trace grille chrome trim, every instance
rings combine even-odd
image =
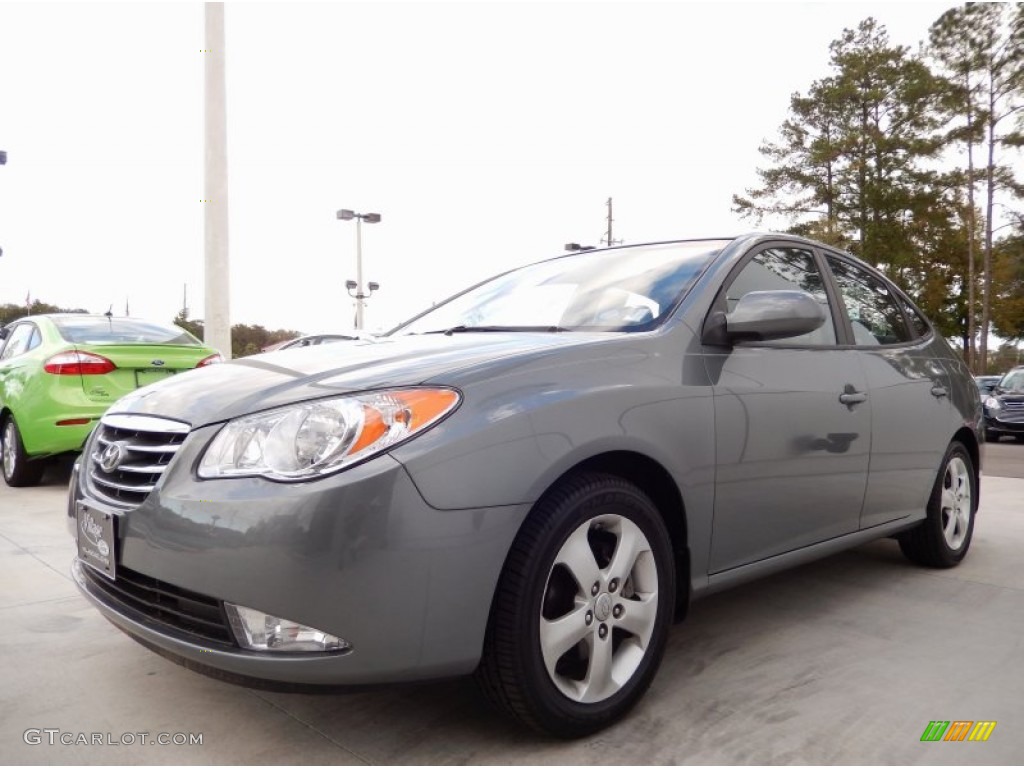
[[[133,466],[131,465],[123,465],[120,469],[124,472],[139,474],[162,474],[166,465],[158,465]]]
[[[187,423],[166,418],[132,414],[105,414],[101,421],[115,429],[134,431],[173,433],[185,434],[191,430],[191,426]]]
[[[108,414],[101,419],[92,441],[85,474],[90,489],[99,499],[128,511],[140,505],[155,488],[178,452],[190,430],[189,425],[179,421],[157,417],[126,414]],[[120,448],[121,459],[108,472],[102,465],[100,459],[106,448],[116,443]]]
[[[136,445],[138,446],[128,446],[127,449],[132,452],[143,453],[157,453],[176,452],[180,446],[176,445],[155,446]],[[100,437],[97,442],[103,445],[108,445],[111,441],[105,439]]]
[[[156,485],[132,485],[120,484],[103,477],[98,476],[96,472],[90,471],[89,476],[92,481],[106,487],[112,488],[121,491],[136,493],[143,492],[147,494],[152,492]],[[95,454],[90,458],[95,459]]]

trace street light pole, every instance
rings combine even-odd
[[[356,220],[356,281],[346,281],[346,288],[351,296],[356,299],[355,330],[362,330],[364,326],[364,315],[365,301],[379,288],[379,284],[375,282],[368,283],[366,293],[363,289],[362,246],[361,227],[364,220],[369,224],[381,222],[381,217],[380,213],[357,213],[348,209],[337,210],[337,219],[342,220]]]
[[[359,292],[362,292],[363,281],[362,258],[361,235],[361,225],[364,217],[360,216],[356,220],[357,237],[356,240],[356,280]],[[358,297],[356,301],[356,309],[355,326],[356,330],[362,330],[364,327],[364,298]]]
[[[5,165],[7,161],[7,154],[5,150],[0,150],[0,165]],[[3,252],[2,248],[0,248],[0,256],[2,256]]]

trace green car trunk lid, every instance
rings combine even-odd
[[[115,370],[105,374],[89,374],[81,376],[82,387],[87,397],[94,402],[110,403],[138,388],[161,380],[182,371],[194,369],[200,361],[210,354],[205,347],[165,345],[118,345],[96,345],[77,345],[76,349],[84,353],[99,355],[109,360],[116,366]]]

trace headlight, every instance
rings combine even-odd
[[[203,456],[197,473],[204,479],[245,476],[262,476],[273,480],[298,481],[327,475],[379,453],[428,428],[456,407],[461,399],[457,391],[440,388],[411,388],[399,390],[389,390],[302,403],[232,420],[218,433]]]
[[[984,402],[984,406],[990,410],[998,410],[1001,408],[1001,404],[999,400],[992,396],[988,396]]]

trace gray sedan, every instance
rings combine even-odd
[[[567,738],[591,733],[622,717],[653,681],[671,626],[697,597],[879,537],[895,537],[910,560],[939,569],[959,564],[970,545],[979,491],[980,395],[963,362],[903,292],[867,264],[822,244],[787,236],[755,234],[733,239],[695,240],[585,251],[514,270],[471,288],[376,340],[277,352],[181,375],[135,392],[113,406],[93,433],[72,479],[67,513],[79,547],[72,571],[82,591],[107,618],[145,646],[198,670],[244,684],[298,689],[409,681],[473,673],[496,704],[535,728]]]

